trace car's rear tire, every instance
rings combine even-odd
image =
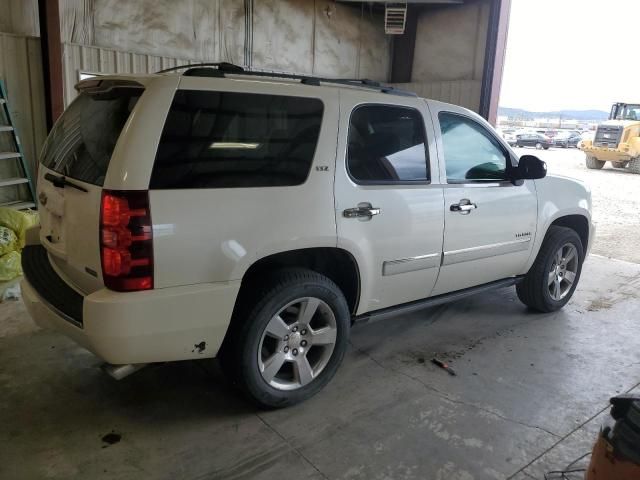
[[[620,161],[622,162],[611,162],[613,167],[616,168],[624,168],[626,167],[628,162],[624,161]]]
[[[562,308],[571,298],[579,281],[584,257],[584,248],[578,234],[570,228],[557,226],[551,226],[546,235],[537,257],[529,271],[524,278],[516,287],[518,297],[524,304],[533,309],[542,312],[551,312]]]
[[[588,169],[602,169],[605,164],[605,161],[601,161],[596,158],[596,157],[589,155],[588,154],[585,158],[586,166]]]
[[[636,174],[640,174],[640,157],[636,157],[636,158],[631,159],[628,164],[628,170]]]
[[[307,399],[324,387],[335,374],[347,349],[351,320],[349,309],[344,296],[336,284],[326,277],[310,270],[293,268],[277,271],[259,284],[254,285],[244,291],[238,301],[231,328],[220,355],[221,365],[227,375],[249,398],[262,407],[277,408],[289,406]]]
[[[543,148],[542,144],[540,143],[536,143],[535,146],[535,148],[539,150]]]
[[[547,146],[542,147],[545,149],[543,150],[547,150],[551,147]]]

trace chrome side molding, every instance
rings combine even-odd
[[[405,258],[393,260],[384,261],[382,271],[383,276],[387,276],[410,272],[425,269],[439,267],[441,254],[439,252],[430,254]]]
[[[524,237],[511,241],[473,247],[464,249],[448,251],[444,252],[442,265],[448,265],[497,256],[527,250],[532,237]]]

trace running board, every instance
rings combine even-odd
[[[366,313],[362,315],[354,317],[353,324],[367,323],[385,319],[399,315],[411,313],[424,309],[455,301],[469,296],[515,285],[521,281],[524,276],[516,276],[488,283],[478,286],[452,292],[424,299]]]

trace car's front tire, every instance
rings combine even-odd
[[[578,234],[572,229],[559,226],[551,226],[546,235],[537,257],[534,263],[525,277],[516,287],[518,297],[527,306],[541,312],[551,312],[562,308],[571,298],[579,281],[584,257],[584,248]]]
[[[271,408],[286,407],[305,400],[314,395],[328,383],[338,369],[347,348],[351,319],[348,306],[344,296],[336,284],[326,277],[307,269],[284,269],[274,273],[260,285],[255,285],[251,288],[255,293],[244,292],[232,322],[230,338],[226,339],[221,354],[221,364],[227,375],[255,402],[261,406]]]
[[[613,167],[622,169],[626,167],[628,163],[629,162],[623,161],[619,162],[611,162]]]
[[[539,150],[543,148],[543,145],[540,143],[536,143],[535,148]]]

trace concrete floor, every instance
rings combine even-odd
[[[214,362],[186,362],[150,367],[118,383],[99,371],[99,360],[56,333],[36,329],[19,301],[0,304],[0,479],[198,479],[414,479],[457,480],[542,478],[546,471],[562,468],[589,451],[607,411],[608,398],[618,393],[640,390],[640,336],[637,331],[640,308],[640,265],[592,255],[586,264],[578,292],[563,311],[546,315],[531,313],[520,304],[512,288],[353,329],[349,353],[335,378],[321,393],[308,402],[286,410],[258,412],[225,383]],[[435,355],[449,360],[458,373],[454,378],[428,362]]]
[[[226,385],[213,363],[188,362],[151,367],[117,383],[98,371],[99,360],[56,333],[35,330],[18,301],[3,305],[5,319],[0,346],[0,479],[175,478],[203,479],[224,478],[460,479],[542,478],[545,471],[561,468],[590,449],[610,395],[637,389],[640,382],[640,337],[637,333],[640,304],[640,265],[592,256],[586,264],[579,291],[563,311],[545,316],[526,311],[510,289],[378,323],[354,328],[352,345],[341,369],[326,389],[310,401],[287,410],[258,412]],[[428,362],[433,355],[449,359],[459,375],[453,378]],[[121,439],[110,445],[102,437],[113,432]]]

